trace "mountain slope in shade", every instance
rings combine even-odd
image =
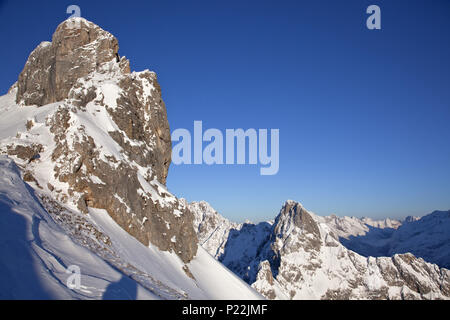
[[[317,216],[303,208],[301,204],[293,201],[287,201],[273,223],[268,223],[240,225],[228,231],[229,236],[225,244],[220,240],[220,246],[224,248],[222,254],[209,243],[210,251],[220,261],[269,299],[448,299],[450,295],[450,271],[427,262],[410,254],[396,254],[391,257],[364,257],[348,249],[340,242],[337,233],[336,223],[328,223],[334,218]],[[198,212],[199,207],[190,205],[190,208],[199,221],[205,216],[205,211],[212,212],[212,208]],[[363,225],[353,221],[346,230],[339,230],[348,234],[349,230],[356,230]],[[214,231],[212,227],[209,238],[214,238]],[[224,219],[214,214],[216,221]],[[227,221],[226,225],[233,225]],[[207,208],[206,203],[202,208]],[[221,234],[227,233],[222,230]]]
[[[388,247],[388,254],[410,252],[440,266],[450,269],[450,210],[446,211],[436,211],[419,219],[404,223],[399,227],[390,240]]]
[[[402,222],[390,219],[380,220],[373,220],[369,218],[364,218],[360,219],[355,217],[338,217],[333,215],[325,217],[317,217],[323,222],[327,224],[333,233],[345,247],[364,256],[387,256],[387,247],[394,232],[401,226]]]
[[[230,230],[238,230],[242,227],[239,224],[233,223],[223,217],[219,214],[205,201],[194,202],[189,205],[191,211],[198,213],[194,215],[193,224],[198,236],[199,244],[215,257],[219,256],[223,253],[224,247],[229,237]]]
[[[0,265],[0,298],[5,299],[250,299],[262,298],[244,282],[223,266],[200,247],[195,258],[186,267],[182,260],[174,253],[164,252],[151,245],[146,247],[118,226],[104,210],[91,209],[88,216],[60,206],[23,182],[20,171],[13,161],[4,156],[0,156],[0,211],[2,222],[0,226],[0,243],[2,258]],[[72,290],[65,285],[70,274],[65,271],[72,265],[79,266],[81,273],[81,288]],[[41,205],[39,198],[43,198],[46,205]],[[47,211],[44,206],[51,208]]]
[[[60,23],[52,37],[52,42],[43,42],[31,53],[17,82],[4,97],[0,98],[0,110],[2,114],[0,130],[0,152],[8,155],[24,169],[26,181],[34,182],[43,190],[47,191],[52,199],[86,213],[92,208],[106,210],[116,223],[146,246],[151,244],[164,251],[175,252],[186,264],[194,257],[198,248],[196,235],[192,225],[193,217],[184,204],[168,191],[165,184],[171,160],[171,142],[166,110],[156,75],[152,71],[130,72],[128,59],[118,57],[118,41],[109,33],[93,23],[81,18],[72,18]]]

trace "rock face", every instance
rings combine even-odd
[[[450,271],[416,257],[410,253],[394,254],[390,257],[365,257],[346,248],[339,240],[339,233],[361,232],[362,224],[351,217],[337,222],[334,217],[319,217],[308,211],[299,203],[287,200],[273,223],[245,224],[230,229],[228,239],[219,245],[225,249],[220,251],[208,244],[209,252],[268,299],[450,299]],[[399,226],[394,222],[368,221],[373,225]],[[194,215],[204,217],[206,213],[192,208]],[[214,229],[210,229],[209,237],[214,238]],[[220,234],[227,233],[221,230]]]
[[[435,211],[421,218],[413,217],[408,217],[402,222],[394,220],[388,219],[381,221],[375,221],[366,218],[360,219],[355,218],[330,216],[328,217],[318,217],[322,222],[327,224],[343,245],[347,248],[364,256],[372,256],[377,257],[388,256],[392,256],[398,253],[411,253],[441,267],[450,268],[450,211]]]
[[[188,262],[195,256],[197,249],[197,237],[193,227],[193,216],[184,202],[179,200],[168,191],[165,185],[171,159],[171,142],[170,131],[165,107],[155,73],[147,70],[140,72],[130,72],[128,59],[118,57],[118,42],[116,38],[96,25],[81,18],[72,18],[60,24],[52,37],[52,42],[43,42],[32,52],[16,84],[10,89],[10,94],[16,94],[16,103],[25,108],[38,108],[47,113],[45,119],[25,119],[27,130],[4,142],[2,150],[16,159],[41,187],[50,192],[54,198],[66,205],[73,205],[82,212],[88,214],[90,209],[103,209],[124,229],[145,245],[152,243],[162,250],[175,251],[184,262]]]
[[[172,300],[239,299],[259,300],[263,298],[241,280],[235,276],[201,248],[194,259],[188,264],[183,263],[174,253],[162,252],[152,245],[148,247],[144,246],[115,223],[108,214],[102,211],[92,210],[87,215],[56,202],[52,196],[32,183],[24,183],[23,172],[10,157],[0,154],[0,249],[1,253],[0,292],[0,299],[52,299],[65,300],[156,299]],[[15,128],[19,128],[30,111],[36,112],[36,125],[41,125],[39,113],[41,108],[25,108],[14,105],[4,105],[4,95],[0,99],[0,138],[5,136],[4,128],[13,123]],[[82,273],[80,288],[68,288],[67,283],[71,274],[67,273],[67,266],[76,265]],[[15,97],[7,95],[6,100],[14,101]]]
[[[26,105],[36,105],[40,106],[66,99],[69,92],[78,79],[86,76],[91,73],[99,70],[102,64],[118,58],[118,42],[116,38],[96,25],[81,18],[72,18],[59,25],[52,37],[52,42],[42,42],[31,54],[18,80],[17,103],[22,103]],[[123,67],[129,74],[129,66],[124,61]]]

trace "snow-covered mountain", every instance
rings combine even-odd
[[[272,299],[373,299],[378,298],[401,299],[418,298],[429,299],[450,297],[449,271],[427,262],[448,263],[449,212],[436,212],[422,219],[410,218],[402,223],[398,221],[316,216],[294,201],[287,201],[275,220],[256,224],[231,222],[220,215],[206,202],[188,203],[169,192],[165,185],[171,160],[171,141],[166,109],[156,75],[152,71],[131,72],[128,59],[119,56],[118,40],[104,29],[82,18],[71,18],[58,25],[51,42],[42,42],[30,55],[17,81],[0,100],[0,246],[0,298],[55,299],[257,299],[264,297]],[[70,266],[76,266],[81,272],[81,285],[73,290],[67,286]]]
[[[191,212],[195,212],[194,217],[194,228],[197,232],[199,244],[215,257],[219,256],[223,253],[224,247],[229,237],[231,231],[236,230],[240,230],[242,226],[231,222],[220,215],[205,201],[193,202],[188,205]]]
[[[360,219],[356,218],[329,216],[322,219],[339,238],[340,242],[346,247],[364,256],[372,256],[376,257],[387,256],[391,256],[397,253],[411,253],[427,261],[448,269],[450,268],[450,211],[434,211],[433,213],[426,215],[421,218],[408,216],[403,222],[388,219],[381,221],[368,221],[367,218]]]
[[[205,248],[220,261],[269,299],[450,299],[450,271],[416,257],[410,253],[394,254],[390,257],[365,257],[345,247],[341,242],[341,238],[356,235],[365,235],[369,233],[373,225],[394,230],[401,223],[392,220],[379,222],[370,220],[370,226],[361,219],[335,216],[321,217],[307,211],[299,202],[287,201],[273,223],[247,224],[236,225],[226,220],[222,225],[231,227],[228,231],[221,227],[219,236],[214,235],[216,229],[212,227],[208,230],[208,225],[217,225],[208,221],[220,221],[224,219],[204,202],[200,207],[196,202],[188,206],[194,214],[198,225],[203,225],[202,234],[207,235]],[[384,238],[378,234],[378,239]]]
[[[196,255],[187,265],[174,253],[161,251],[153,245],[145,246],[121,228],[109,215],[105,210],[90,209],[88,215],[61,205],[49,198],[47,193],[31,187],[21,179],[22,173],[12,160],[5,156],[0,156],[0,209],[2,222],[0,226],[0,244],[2,258],[0,262],[0,299],[176,299],[259,299],[259,295],[250,289],[245,283],[215,260],[200,247]],[[67,272],[68,266],[77,265],[81,272],[81,288],[69,289],[66,283],[71,274]]]
[[[0,97],[0,217],[1,221],[0,244],[1,251],[0,274],[1,298],[65,298],[88,299],[111,298],[214,299],[260,299],[260,295],[217,261],[199,246],[193,223],[193,216],[184,200],[178,199],[167,190],[165,183],[171,159],[171,138],[165,107],[155,73],[149,71],[131,72],[128,60],[118,55],[118,39],[96,25],[82,18],[72,18],[60,24],[53,35],[52,42],[42,42],[30,55],[17,81],[5,96]],[[81,272],[81,288],[72,290],[66,286],[67,267],[77,265]]]

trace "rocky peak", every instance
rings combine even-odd
[[[30,55],[18,80],[16,102],[23,105],[35,105],[40,106],[60,101],[67,99],[70,90],[77,80],[95,71],[102,72],[103,63],[113,61],[121,65],[121,70],[125,73],[129,73],[129,62],[125,59],[120,59],[118,54],[119,46],[116,38],[93,23],[81,18],[70,18],[59,25],[52,37],[52,42],[42,42]]]
[[[166,109],[155,73],[150,71],[130,72],[128,59],[118,57],[118,42],[116,38],[93,23],[81,18],[74,18],[61,23],[57,28],[50,42],[43,42],[32,52],[17,82],[7,96],[15,96],[16,103],[11,106],[17,113],[32,114],[46,114],[45,118],[39,117],[24,120],[16,127],[26,129],[0,143],[0,150],[12,156],[24,169],[29,180],[35,182],[47,196],[87,214],[93,209],[105,210],[122,228],[145,245],[152,244],[165,251],[173,251],[185,262],[191,261],[197,251],[197,239],[193,226],[193,216],[185,202],[178,199],[168,191],[165,185],[171,159],[171,141]]]
[[[287,200],[283,206],[279,214],[275,220],[274,227],[274,233],[279,236],[288,233],[294,229],[297,228],[301,230],[306,233],[309,233],[315,236],[320,238],[320,232],[316,222],[313,218],[311,213],[310,213],[303,207],[301,203],[290,200]]]
[[[292,299],[310,298],[314,296],[321,299],[352,299],[365,297],[371,299],[430,299],[448,297],[449,283],[448,270],[428,263],[412,254],[394,255],[390,257],[381,257],[377,258],[361,256],[343,246],[333,235],[333,225],[329,223],[329,219],[316,216],[308,211],[299,203],[292,201],[287,201],[283,206],[275,222],[272,236],[260,260],[269,262],[273,280],[266,275],[269,269],[267,265],[263,265],[259,268],[260,272],[252,286],[268,298],[279,297],[280,291]],[[343,218],[331,217],[331,220],[341,220],[354,223],[361,220],[354,218]],[[393,225],[393,221],[381,221],[382,226]],[[321,289],[310,290],[314,286]],[[376,226],[378,221],[372,221]]]
[[[95,52],[99,59],[98,62],[104,61],[110,61],[118,52],[119,47],[117,39],[113,35],[97,26],[97,25],[83,18],[76,17],[65,20],[58,26],[52,37],[52,43],[61,58],[65,55],[72,55],[78,49],[86,50],[86,45],[94,43],[91,47],[96,50]]]

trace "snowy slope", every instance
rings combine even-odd
[[[127,299],[132,296],[143,299],[154,299],[158,297],[130,279],[121,272],[93,253],[73,241],[53,220],[46,211],[39,203],[32,189],[22,181],[19,170],[13,162],[4,156],[0,156],[0,213],[1,217],[0,232],[1,253],[0,270],[0,298],[5,299],[97,299],[109,294],[108,289],[120,283],[120,293],[116,292],[118,297]],[[69,274],[65,272],[69,265],[78,265],[82,271],[81,286],[80,290],[71,290],[65,285]]]
[[[247,282],[251,283],[256,279],[257,267],[252,263],[256,258],[259,248],[266,242],[271,230],[272,222],[264,222],[257,224],[249,223],[251,222],[237,224],[223,217],[205,201],[189,203],[188,208],[194,215],[194,225],[199,237],[199,242],[205,250]]]
[[[418,257],[422,257],[425,261],[433,263],[445,268],[450,268],[450,211],[436,211],[420,218],[416,217],[408,217],[402,222],[395,220],[388,219],[377,221],[366,218],[360,219],[352,217],[338,217],[334,216],[322,217],[317,216],[317,219],[327,225],[333,233],[345,247],[358,253],[364,256],[372,256],[376,257],[387,256],[392,256],[398,253],[412,253]]]
[[[393,234],[401,224],[401,221],[389,219],[381,220],[375,220],[368,218],[364,218],[360,219],[355,217],[340,217],[333,215],[324,217],[316,216],[320,222],[325,223],[330,229],[333,235],[347,248],[365,256],[387,256],[386,248]]]
[[[91,231],[91,237],[85,238],[66,232],[75,228],[64,220],[56,221],[41,205],[35,191],[22,180],[20,171],[13,161],[4,156],[0,156],[0,211],[2,222],[0,226],[0,244],[1,250],[0,275],[1,299],[10,299],[162,299],[261,299],[259,295],[247,285],[204,251],[200,249],[196,258],[191,261],[189,265],[193,278],[187,275],[183,269],[184,264],[175,254],[161,251],[152,246],[147,248],[119,227],[105,211],[92,209],[88,216],[79,215],[85,220],[77,226],[85,232]],[[80,266],[81,273],[81,288],[72,290],[65,285],[69,275],[65,270],[72,265]],[[109,240],[101,247],[94,249],[92,243],[98,242],[93,234],[100,233]],[[76,211],[70,214],[77,215]]]
[[[208,235],[209,239],[221,239],[221,241],[207,241],[207,247],[210,252],[218,252],[213,243],[223,249],[217,258],[259,292],[269,299],[448,299],[450,295],[450,271],[429,263],[411,254],[395,254],[391,257],[366,257],[346,248],[341,242],[344,237],[365,236],[372,233],[374,228],[379,230],[376,236],[372,236],[371,241],[383,240],[383,232],[388,235],[383,241],[387,242],[395,229],[401,223],[392,220],[376,221],[367,219],[328,217],[320,217],[308,211],[299,203],[289,200],[284,205],[274,222],[255,224],[243,224],[226,232],[222,227],[218,230],[220,235],[228,234],[228,238],[215,237],[214,233],[217,228],[214,223],[210,223],[211,228],[206,230],[207,222],[201,232]],[[204,202],[202,206],[194,205],[192,210],[199,221],[209,221],[204,217],[213,216],[215,221],[227,220]],[[232,226],[231,222],[225,221],[224,226]]]
[[[205,201],[200,202],[193,202],[188,204],[189,209],[194,215],[194,221],[193,219],[194,228],[197,233],[199,244],[208,252],[213,256],[217,258],[223,254],[224,248],[230,233],[234,230],[240,230],[243,225],[231,222],[220,215]]]

